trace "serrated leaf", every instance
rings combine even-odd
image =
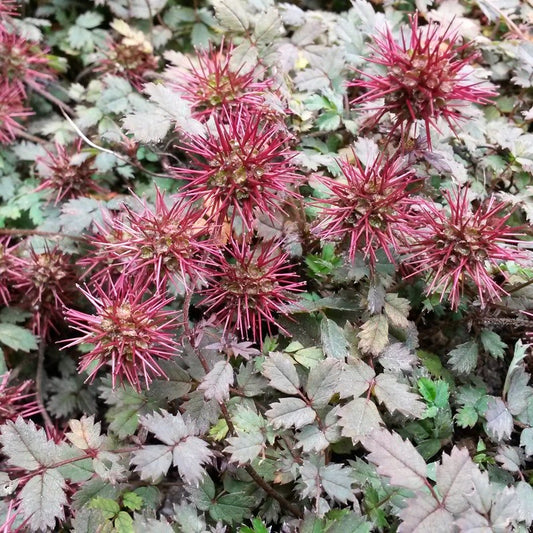
[[[65,492],[65,481],[59,472],[54,469],[49,469],[40,474],[32,476],[19,493],[18,497],[20,501],[19,509],[25,519],[28,519],[27,526],[33,531],[37,531],[55,527],[56,520],[64,520],[64,511],[63,507],[67,504],[67,498]]]
[[[201,480],[205,472],[203,465],[211,458],[212,454],[206,442],[195,436],[197,430],[193,423],[184,420],[180,414],[172,415],[165,411],[161,413],[155,413],[141,417],[141,424],[167,445],[166,449],[162,446],[147,446],[137,451],[133,452],[131,462],[136,465],[142,476],[153,479],[159,477],[166,467],[168,471],[168,451],[172,456],[172,464],[177,467],[180,474],[189,483],[196,484]]]
[[[231,444],[225,449],[226,452],[231,453],[231,461],[243,464],[251,462],[263,451],[265,444],[264,435],[260,432],[255,432],[251,433],[239,433],[234,437],[230,437],[226,440]]]
[[[134,519],[133,526],[134,533],[175,533],[173,528],[164,517],[159,520],[155,518],[148,517],[138,514],[136,514]],[[181,530],[193,533],[198,533],[193,529],[183,529],[183,525]],[[201,533],[203,530],[197,532]]]
[[[410,309],[410,304],[408,300],[400,297],[396,294],[387,294],[385,297],[384,311],[391,324],[397,327],[403,328],[409,326],[408,316]]]
[[[347,398],[352,396],[357,397],[367,391],[370,386],[375,374],[374,370],[360,359],[352,359],[349,364],[345,366],[339,380],[338,391],[341,399]]]
[[[149,445],[133,452],[132,455],[131,464],[135,465],[137,470],[142,480],[151,480],[154,482],[158,481],[161,477],[166,475],[172,463],[172,451],[168,446],[162,445]]]
[[[138,112],[134,114],[130,114],[125,117],[122,122],[123,128],[129,133],[133,135],[136,140],[146,143],[159,142],[166,136],[171,126],[171,122],[168,115],[156,111],[152,112]]]
[[[311,401],[313,407],[318,409],[326,406],[333,395],[338,390],[339,381],[342,371],[342,367],[339,361],[332,359],[328,359],[320,362],[310,370],[306,387],[307,396]]]
[[[480,339],[485,350],[487,352],[492,356],[496,358],[503,358],[507,345],[502,341],[500,336],[492,330],[483,329],[480,335]]]
[[[528,405],[529,400],[533,395],[533,388],[528,386],[530,375],[524,371],[523,367],[517,367],[508,381],[509,384],[507,396],[507,405],[510,413],[516,416],[526,410]]]
[[[65,436],[72,444],[81,450],[91,449],[96,450],[103,444],[105,437],[100,435],[101,427],[101,423],[94,423],[94,416],[88,417],[84,416],[79,420],[70,420],[69,425],[71,432],[66,433]]]
[[[436,472],[437,488],[442,502],[447,510],[454,514],[458,514],[468,509],[469,505],[465,495],[471,492],[473,486],[472,477],[473,473],[477,468],[471,459],[469,454],[467,448],[458,448],[454,446],[449,455],[443,452],[441,464],[437,466]]]
[[[470,341],[457,346],[454,350],[449,352],[449,362],[455,372],[459,374],[467,374],[473,371],[477,365],[478,355],[478,344],[474,341]]]
[[[519,447],[510,446],[506,445],[502,445],[498,447],[498,452],[495,457],[496,461],[501,464],[502,468],[508,471],[513,472],[519,472],[522,467],[522,460]]]
[[[251,514],[251,508],[255,503],[255,498],[243,493],[231,493],[218,497],[215,504],[209,507],[209,514],[214,521],[223,521],[231,524],[234,523],[242,523],[243,520]]]
[[[208,374],[203,378],[201,383],[198,387],[199,390],[203,390],[206,399],[216,399],[217,401],[222,402],[229,399],[229,389],[234,381],[234,376],[233,369],[230,363],[224,360],[216,363]]]
[[[272,425],[275,429],[294,427],[297,429],[313,422],[316,417],[316,412],[302,400],[298,398],[281,398],[278,402],[271,404],[271,408],[264,414],[269,418]]]
[[[356,398],[338,410],[339,420],[339,424],[342,428],[341,435],[351,438],[355,445],[356,444],[380,426],[383,422],[375,404],[370,400],[363,398]]]
[[[521,340],[518,340],[515,346],[513,357],[509,366],[503,388],[503,396],[505,397],[507,394],[509,389],[511,377],[516,370],[527,355],[528,352],[527,349],[529,345],[527,344],[523,344]]]
[[[8,457],[9,464],[29,471],[36,470],[42,466],[49,466],[53,465],[59,452],[59,447],[54,441],[47,438],[45,431],[41,428],[37,428],[33,421],[26,421],[19,417],[15,422],[8,420],[5,424],[0,427],[0,442],[3,446],[2,453]]]
[[[348,347],[348,343],[344,333],[344,330],[332,320],[327,318],[323,318],[320,326],[322,347],[327,357],[344,360],[349,355]]]
[[[293,359],[289,355],[278,352],[271,352],[263,364],[263,368],[262,373],[269,381],[272,387],[286,394],[293,395],[297,395],[299,391],[300,383],[299,379]]]
[[[324,465],[321,459],[313,458],[310,460],[304,460],[300,469],[301,482],[304,486],[302,492],[302,496],[316,499],[320,497],[323,489],[330,498],[345,504],[349,501],[355,501],[355,496],[351,485],[355,482],[349,469],[339,464],[333,464]]]
[[[450,533],[454,532],[454,518],[452,514],[445,509],[441,508],[439,502],[427,494],[422,494],[414,498],[407,499],[407,506],[400,513],[400,518],[402,522],[398,528],[398,533],[426,533],[430,531],[446,533]]]
[[[277,37],[281,34],[283,28],[280,16],[277,7],[269,7],[266,12],[261,14],[256,21],[254,31],[254,35],[256,43],[270,44]]]
[[[498,441],[509,439],[511,435],[513,427],[513,419],[504,402],[499,398],[489,397],[487,409],[485,413],[487,433],[493,438]]]
[[[396,371],[407,371],[411,370],[415,364],[417,359],[415,354],[403,343],[393,343],[386,347],[379,359],[380,364],[387,370]]]
[[[390,478],[391,485],[399,486],[412,490],[417,490],[424,486],[426,481],[426,464],[424,460],[409,440],[404,441],[397,433],[392,433],[384,429],[379,430],[375,430],[363,440],[363,445],[371,452],[367,457],[368,461],[376,465],[379,473]]]
[[[0,343],[5,345],[14,350],[26,352],[37,350],[37,339],[32,333],[23,327],[8,323],[0,323]]]
[[[189,437],[173,447],[173,464],[177,467],[180,474],[189,484],[199,484],[205,473],[204,466],[212,457],[213,453],[209,448],[208,443],[197,437]]]
[[[374,392],[379,402],[383,403],[391,413],[397,411],[406,416],[417,418],[421,418],[424,412],[426,407],[424,403],[420,401],[420,397],[416,394],[410,391],[408,385],[403,383],[398,382],[394,375],[384,373],[378,375],[375,379]]]
[[[244,3],[240,0],[213,0],[212,4],[215,10],[215,14],[218,20],[225,29],[227,30],[239,32],[244,32],[248,29],[250,24],[248,15],[246,11]]]
[[[368,321],[364,323],[358,335],[359,339],[359,349],[364,352],[375,356],[379,356],[387,345],[388,343],[388,322],[386,316],[381,314],[371,317]]]
[[[522,430],[520,437],[520,446],[524,447],[526,455],[531,457],[533,454],[533,428],[529,427]]]

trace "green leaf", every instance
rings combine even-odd
[[[271,404],[271,408],[264,414],[270,419],[272,426],[276,429],[294,427],[297,429],[313,422],[316,417],[316,412],[302,400],[298,398],[282,398],[277,402]]]
[[[114,525],[117,533],[135,533],[133,525],[133,519],[128,513],[124,511],[120,511],[115,518]]]
[[[133,492],[128,491],[123,494],[122,498],[122,502],[123,506],[130,510],[134,511],[142,509],[143,504],[143,499],[137,494]]]
[[[252,506],[256,503],[255,497],[238,492],[224,495],[218,498],[217,499],[215,504],[209,507],[209,514],[214,521],[222,521],[230,524],[237,523],[241,523],[244,519],[250,515]]]
[[[379,356],[387,345],[388,343],[388,322],[386,316],[381,314],[372,317],[368,321],[364,323],[358,336],[360,340],[359,343],[359,349],[365,353],[369,353],[375,356]]]
[[[289,355],[278,352],[271,352],[263,364],[262,374],[269,380],[272,387],[286,394],[293,395],[297,395],[299,391],[300,383],[299,379],[293,359]]]
[[[354,444],[360,442],[366,436],[379,427],[383,422],[375,404],[372,401],[365,398],[356,398],[338,410],[339,419],[339,423],[342,428],[342,435],[351,438]]]
[[[245,8],[245,4],[240,0],[213,0],[212,4],[215,10],[215,14],[218,20],[226,30],[240,32],[244,32],[248,29],[250,24],[248,15]]]
[[[205,375],[197,390],[203,390],[206,399],[216,399],[219,403],[229,399],[229,389],[234,381],[234,376],[233,369],[230,363],[224,360],[222,361],[218,361],[213,367],[210,372]]]
[[[410,309],[410,304],[408,300],[400,297],[396,294],[386,294],[385,299],[384,310],[387,317],[392,325],[398,327],[403,328],[408,327],[409,323],[408,318],[407,319]]]
[[[498,441],[509,439],[513,429],[513,419],[504,402],[500,398],[490,397],[488,403],[487,409],[485,413],[487,434]]]
[[[484,350],[492,356],[496,358],[503,358],[507,345],[502,341],[500,336],[496,333],[490,330],[483,329],[481,333],[480,337]]]
[[[322,345],[324,352],[328,357],[343,360],[349,355],[348,346],[348,342],[345,336],[344,331],[337,323],[330,319],[325,317],[321,322],[320,329]]]
[[[312,405],[315,409],[319,409],[325,407],[329,402],[334,393],[338,391],[338,387],[342,369],[340,362],[334,359],[328,359],[320,362],[310,370],[309,376],[305,389],[308,397],[311,401]]]
[[[473,371],[477,365],[478,355],[478,344],[474,341],[470,341],[459,345],[453,350],[449,352],[449,362],[455,372],[459,374],[467,374]]]
[[[97,496],[90,501],[89,507],[101,510],[106,518],[107,519],[111,519],[115,517],[119,513],[120,509],[119,504],[115,500],[108,498]]]
[[[227,441],[230,445],[224,450],[228,453],[231,453],[231,461],[241,464],[251,463],[264,449],[265,445],[265,440],[263,434],[260,432],[246,433],[237,432],[237,436],[227,438]]]
[[[409,440],[404,441],[397,433],[392,433],[384,429],[374,431],[364,439],[363,444],[371,453],[367,456],[367,460],[376,465],[379,473],[390,478],[390,484],[412,490],[422,489],[426,482],[426,464],[424,460]]]
[[[382,373],[378,375],[375,380],[374,392],[379,401],[385,405],[389,412],[393,413],[397,411],[406,416],[417,418],[421,418],[425,410],[425,405],[420,401],[420,397],[416,394],[410,391],[408,385],[398,381],[394,375]]]
[[[31,332],[24,328],[11,323],[0,323],[0,343],[5,345],[14,350],[28,352],[38,349],[37,339]]]
[[[27,526],[31,531],[37,531],[55,527],[56,520],[63,520],[65,516],[64,513],[64,507],[67,503],[67,498],[65,493],[66,483],[60,473],[55,469],[48,469],[41,474],[33,475],[19,493],[18,496],[20,503],[19,510],[24,518],[28,519]]]
[[[103,20],[103,16],[100,13],[92,11],[88,11],[77,17],[76,21],[76,25],[87,29],[91,29],[101,24]]]
[[[60,450],[59,446],[52,440],[49,440],[45,432],[42,428],[37,428],[33,421],[26,421],[20,417],[14,422],[9,420],[0,427],[0,442],[3,446],[2,453],[8,457],[9,464],[29,471],[36,470],[41,467],[51,466],[55,463]]]

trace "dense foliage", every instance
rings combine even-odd
[[[186,0],[0,1],[0,520],[2,531],[147,532],[288,532],[527,532],[533,523],[533,386],[529,384],[533,335],[533,132],[533,6],[529,0],[434,0],[275,3],[271,0]]]

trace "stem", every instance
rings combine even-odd
[[[26,131],[21,130],[16,133],[17,137],[20,137],[27,140],[38,144],[43,145],[47,144],[45,140],[26,132]]]
[[[36,399],[41,411],[46,428],[53,428],[54,425],[44,405],[43,385],[44,373],[44,356],[46,348],[46,343],[44,339],[41,339],[39,343],[38,350],[37,369],[35,382],[36,392]]]
[[[281,507],[297,518],[303,518],[303,513],[283,496],[279,493],[263,479],[251,465],[244,465],[245,470],[255,482],[260,487],[280,504]],[[183,306],[184,329],[190,344],[206,373],[211,370],[205,357],[201,352],[191,341],[192,333],[189,326],[189,311],[192,295],[192,291],[186,291]],[[235,428],[225,402],[219,402],[220,409],[223,417],[228,427],[230,433],[235,434]]]
[[[70,106],[50,93],[44,89],[38,84],[32,81],[27,82],[29,87],[44,98],[61,109],[63,111],[65,111],[73,115],[74,111]]]

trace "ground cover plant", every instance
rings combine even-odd
[[[147,532],[351,532],[527,532],[533,524],[533,387],[530,383],[533,334],[533,132],[533,4],[524,0],[363,0],[283,3],[270,0],[97,0],[93,2],[0,0],[0,520],[2,531]]]

